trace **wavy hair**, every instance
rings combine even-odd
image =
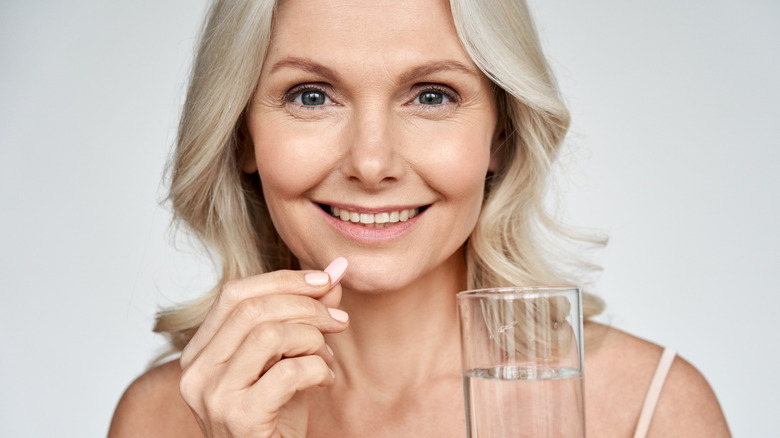
[[[223,284],[231,280],[281,269],[297,269],[297,261],[273,227],[263,198],[259,176],[242,172],[239,163],[249,138],[245,125],[245,113],[257,83],[270,39],[275,5],[274,0],[216,0],[211,5],[203,27],[178,130],[177,144],[168,167],[170,190],[168,198],[174,211],[174,223],[185,225],[200,240],[222,272],[218,283],[200,299],[158,312],[154,331],[168,336],[172,353],[183,349],[197,330]],[[474,62],[494,82],[502,143],[494,153],[500,154],[499,167],[487,180],[485,201],[477,225],[466,243],[468,288],[520,285],[573,283],[561,267],[562,251],[551,251],[556,241],[603,243],[597,239],[583,239],[566,231],[545,211],[545,194],[552,167],[569,125],[569,114],[560,97],[557,85],[544,57],[532,19],[525,3],[519,0],[449,0],[459,39]],[[583,300],[585,318],[601,313],[604,304],[593,295],[585,294]],[[579,264],[585,271],[596,267]]]

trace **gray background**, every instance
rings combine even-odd
[[[779,430],[780,380],[773,367],[778,363],[777,296],[780,136],[777,129],[780,67],[780,2],[772,0],[724,1],[611,1],[534,0],[533,5],[544,42],[573,113],[574,125],[558,185],[564,194],[565,216],[571,223],[602,229],[611,235],[611,245],[597,256],[605,269],[598,287],[609,306],[602,320],[660,344],[673,346],[704,372],[717,392],[735,436],[766,436]],[[194,296],[209,287],[213,275],[209,264],[192,245],[180,240],[175,250],[168,228],[169,212],[157,204],[165,192],[159,181],[172,142],[195,36],[205,5],[204,0],[137,0],[130,2],[28,0],[0,3],[0,267],[2,294],[0,319],[0,437],[76,437],[105,435],[118,396],[164,344],[150,332],[156,307]]]

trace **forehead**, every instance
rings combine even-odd
[[[411,63],[424,63],[436,59],[451,59],[473,66],[473,63],[461,45],[455,29],[448,0],[280,0],[275,16],[270,46],[266,61],[271,61],[288,56],[297,56],[325,61],[344,62],[354,65],[372,66],[378,63],[389,69]]]

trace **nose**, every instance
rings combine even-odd
[[[398,180],[404,174],[405,168],[400,151],[402,136],[389,111],[375,110],[359,113],[349,121],[345,130],[345,143],[348,148],[341,165],[342,172],[349,180],[360,184],[369,189],[379,189]]]

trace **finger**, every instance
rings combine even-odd
[[[182,366],[186,367],[194,356],[196,356],[225,320],[230,311],[240,302],[250,297],[261,296],[277,293],[300,294],[315,298],[320,297],[327,293],[333,286],[338,284],[346,271],[348,264],[347,260],[339,256],[324,269],[324,273],[320,271],[278,271],[229,282],[224,286],[205,319],[181,356]],[[340,289],[336,299],[330,299],[331,307],[337,307],[340,300]]]
[[[212,338],[238,304],[249,298],[280,294],[305,295],[316,299],[327,293],[330,288],[329,276],[320,271],[277,271],[269,273],[228,282],[222,288],[219,294],[198,330],[183,351],[181,357],[182,367],[188,366],[191,361]]]
[[[263,406],[269,414],[276,412],[294,396],[296,392],[315,386],[325,386],[331,384],[335,378],[333,373],[320,356],[310,355],[280,360],[263,375],[252,387],[249,391],[248,396],[257,401],[257,406]]]
[[[317,300],[322,303],[329,308],[336,308],[339,306],[342,296],[342,287],[340,284],[333,287],[328,292]]]
[[[252,385],[265,373],[278,362],[283,359],[309,355],[318,355],[327,364],[331,363],[333,358],[332,353],[326,345],[323,334],[317,329],[311,326],[302,324],[276,323],[263,323],[254,328],[225,366],[224,376],[225,382],[229,387],[238,390],[242,390]]]
[[[305,324],[313,327],[317,330],[324,333],[336,333],[345,330],[347,326],[346,313],[337,309],[330,309],[316,300],[308,297],[292,295],[274,295],[247,299],[239,304],[197,357],[206,363],[217,365],[227,362],[257,325],[267,322]],[[343,318],[339,320],[334,317]]]

